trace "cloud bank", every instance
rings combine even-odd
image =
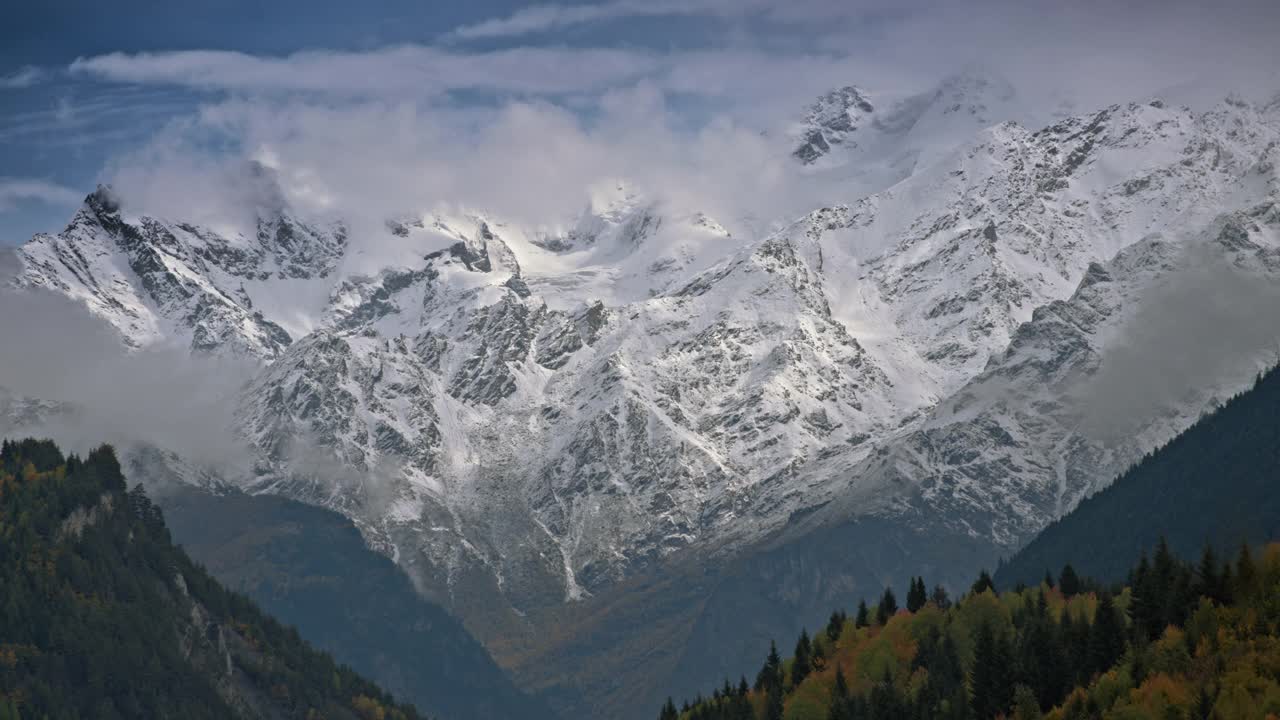
[[[65,404],[67,411],[49,414],[49,422],[34,427],[6,428],[6,419],[0,412],[0,434],[51,436],[70,448],[80,452],[107,441],[124,447],[140,442],[170,450],[198,464],[227,467],[248,457],[232,431],[235,397],[253,368],[230,361],[196,358],[179,348],[159,349],[127,353],[112,329],[72,300],[41,291],[0,291],[0,337],[7,339],[0,346],[0,411],[5,389],[41,401]]]
[[[584,205],[588,188],[624,177],[661,201],[706,211],[729,225],[748,217],[776,221],[833,201],[856,200],[855,188],[822,196],[796,176],[780,133],[818,93],[855,83],[883,102],[926,90],[961,67],[1010,79],[1033,121],[1162,93],[1175,102],[1208,88],[1211,101],[1234,89],[1254,98],[1280,89],[1271,32],[1280,22],[1280,6],[1254,0],[1230,0],[1210,10],[1191,0],[1126,4],[1021,2],[871,2],[728,0],[612,0],[593,4],[542,4],[442,32],[440,45],[399,45],[364,51],[313,50],[275,55],[216,49],[142,53],[117,52],[76,59],[68,68],[70,77],[100,86],[192,94],[201,99],[195,112],[180,114],[145,144],[116,152],[100,179],[114,183],[136,210],[203,222],[227,221],[244,198],[237,177],[246,161],[268,159],[279,172],[290,202],[308,212],[341,215],[371,228],[389,218],[447,205],[537,224],[561,222]],[[665,44],[660,36],[607,41],[639,19],[677,29],[699,22],[697,39]]]
[[[0,212],[10,209],[23,202],[38,202],[53,205],[72,205],[83,198],[83,193],[46,180],[31,178],[0,177]]]

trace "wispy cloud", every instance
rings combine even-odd
[[[727,4],[716,0],[615,0],[605,3],[572,5],[550,4],[536,5],[521,9],[510,15],[456,28],[447,35],[446,39],[472,40],[477,39],[508,38],[564,29],[583,24],[636,17],[687,16],[722,11]]]
[[[820,27],[835,21],[863,20],[886,12],[903,13],[929,2],[925,0],[794,0],[785,3],[773,0],[611,0],[607,2],[579,4],[539,4],[520,9],[509,15],[458,27],[446,34],[443,39],[452,41],[513,38],[565,30],[578,26],[637,18],[671,17],[703,17],[731,20],[759,17],[766,20]]]
[[[622,84],[653,71],[660,59],[642,51],[603,49],[566,50],[553,48],[516,48],[479,54],[456,53],[425,46],[407,45],[366,52],[302,52],[283,57],[256,56],[238,52],[207,50],[131,54],[119,53],[77,59],[69,66],[72,73],[118,82],[174,85],[208,90],[302,92],[358,96],[399,95],[410,97],[460,90],[550,94],[588,92]]]
[[[6,211],[24,202],[36,202],[51,205],[71,205],[82,199],[84,194],[61,185],[41,179],[29,178],[0,177],[0,212]]]
[[[10,74],[0,76],[0,89],[20,89],[30,87],[42,81],[46,77],[47,72],[40,68],[35,66],[25,66]]]

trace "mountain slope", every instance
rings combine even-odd
[[[4,442],[0,455],[0,613],[0,708],[21,717],[66,717],[315,718],[419,717],[411,706],[394,704],[381,690],[303,642],[295,631],[279,625],[242,597],[226,591],[172,544],[160,512],[138,488],[128,492],[113,450],[104,446],[83,458],[64,458],[53,443],[29,441]]]
[[[1105,579],[1119,579],[1127,568],[1125,559],[1164,536],[1177,553],[1191,557],[1207,543],[1228,552],[1243,542],[1253,544],[1265,538],[1280,536],[1280,497],[1275,493],[1280,476],[1280,429],[1275,421],[1280,408],[1280,372],[1274,369],[1259,378],[1253,387],[1228,401],[1167,444],[1144,457],[1109,486],[1081,502],[1075,510],[1051,524],[1000,567],[995,579],[1005,585],[1038,577],[1045,571],[1071,561],[1083,573]]]
[[[390,560],[369,550],[356,529],[341,515],[282,498],[231,493],[212,495],[196,489],[164,488],[156,496],[177,542],[224,585],[244,594],[275,617],[295,627],[307,641],[436,717],[447,719],[499,720],[518,717],[539,720],[552,717],[551,711],[519,692],[457,620],[422,598]]]

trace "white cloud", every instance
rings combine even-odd
[[[359,97],[396,95],[417,97],[455,90],[475,89],[505,93],[561,94],[596,91],[628,82],[655,70],[661,60],[652,54],[636,51],[604,49],[567,50],[551,48],[516,48],[480,54],[454,53],[426,46],[406,45],[365,52],[300,52],[284,57],[255,56],[233,51],[203,50],[129,54],[119,53],[76,59],[70,66],[71,72],[115,82],[182,86],[199,89],[256,92],[296,92]]]
[[[726,3],[710,0],[617,0],[607,3],[570,5],[548,4],[525,7],[506,17],[492,19],[454,29],[445,37],[460,40],[505,38],[558,30],[589,23],[634,17],[649,17],[699,15],[722,8]]]
[[[673,18],[704,17],[733,21],[756,17],[771,21],[817,26],[834,22],[865,20],[887,11],[901,13],[929,3],[922,0],[791,0],[785,3],[774,0],[613,0],[608,2],[575,4],[541,4],[522,8],[509,15],[455,28],[444,36],[446,40],[470,40],[510,38],[559,31],[584,25],[636,18],[669,17]]]
[[[1277,16],[1278,9],[1248,0],[1233,0],[1210,21],[1194,3],[1171,0],[1157,13],[1110,8],[1092,0],[1066,4],[989,2],[961,4],[915,0],[908,6],[887,2],[692,0],[686,8],[664,0],[649,3],[617,0],[591,6],[544,5],[454,32],[456,38],[514,36],[642,15],[709,15],[732,21],[748,18],[721,46],[686,49],[519,47],[480,52],[410,44],[364,52],[303,52],[277,57],[211,50],[107,55],[78,59],[69,68],[77,77],[141,86],[175,86],[200,90],[207,102],[194,117],[180,117],[142,149],[117,158],[105,175],[142,209],[196,221],[227,220],[246,202],[236,180],[246,159],[268,152],[277,159],[290,201],[312,211],[362,215],[371,227],[394,215],[445,205],[483,210],[528,222],[547,222],[580,208],[587,188],[611,178],[626,178],[670,201],[705,210],[725,222],[749,214],[771,220],[830,201],[795,182],[780,142],[759,132],[777,128],[819,93],[844,84],[859,84],[881,99],[923,90],[959,67],[978,66],[1006,76],[1041,110],[1066,97],[1082,112],[1112,102],[1134,100],[1189,78],[1213,89],[1263,87],[1260,76],[1274,72],[1276,51],[1268,34],[1257,32]],[[1213,52],[1186,53],[1192,30]]]
[[[0,177],[0,211],[6,211],[23,202],[36,202],[52,205],[71,205],[81,200],[85,194],[46,180],[31,178]]]
[[[45,71],[40,68],[33,66],[25,66],[8,75],[0,76],[0,89],[20,89],[29,87],[38,83],[44,79],[46,75]]]
[[[105,175],[132,209],[203,223],[245,226],[255,201],[245,196],[244,167],[247,160],[270,157],[290,206],[307,215],[340,217],[353,226],[353,236],[383,236],[386,219],[429,210],[484,211],[512,221],[541,226],[564,221],[585,204],[587,188],[624,178],[663,200],[682,208],[702,210],[729,221],[747,207],[764,216],[790,199],[785,174],[792,166],[769,138],[724,118],[693,129],[679,127],[660,90],[646,85],[606,94],[591,120],[547,102],[519,102],[488,110],[451,109],[410,102],[368,102],[339,106],[310,101],[231,100],[207,106],[196,119],[174,124],[143,150],[119,158]],[[230,144],[241,148],[233,154],[213,149]]]

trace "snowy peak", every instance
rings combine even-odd
[[[23,267],[18,284],[58,290],[85,303],[91,311],[109,321],[120,333],[125,344],[136,349],[160,342],[184,341],[198,352],[229,352],[260,358],[273,358],[293,340],[289,332],[260,311],[253,301],[254,290],[278,281],[324,279],[334,270],[346,247],[346,230],[340,225],[321,227],[304,223],[282,210],[259,217],[255,237],[228,236],[186,223],[174,223],[147,216],[128,218],[116,192],[102,185],[90,195],[65,230],[56,235],[39,235],[17,251]]]
[[[823,95],[810,106],[800,124],[792,133],[800,138],[800,143],[791,154],[803,164],[811,164],[831,151],[833,146],[857,147],[855,133],[870,121],[876,109],[862,90],[852,86],[846,86]]]
[[[907,177],[916,168],[936,161],[955,146],[969,140],[979,130],[1005,121],[1025,119],[1016,90],[1008,81],[994,75],[971,72],[948,77],[932,89],[910,95],[872,99],[868,93],[851,85],[820,96],[787,133],[796,144],[791,156],[814,171],[827,172],[844,167],[873,192]]]

